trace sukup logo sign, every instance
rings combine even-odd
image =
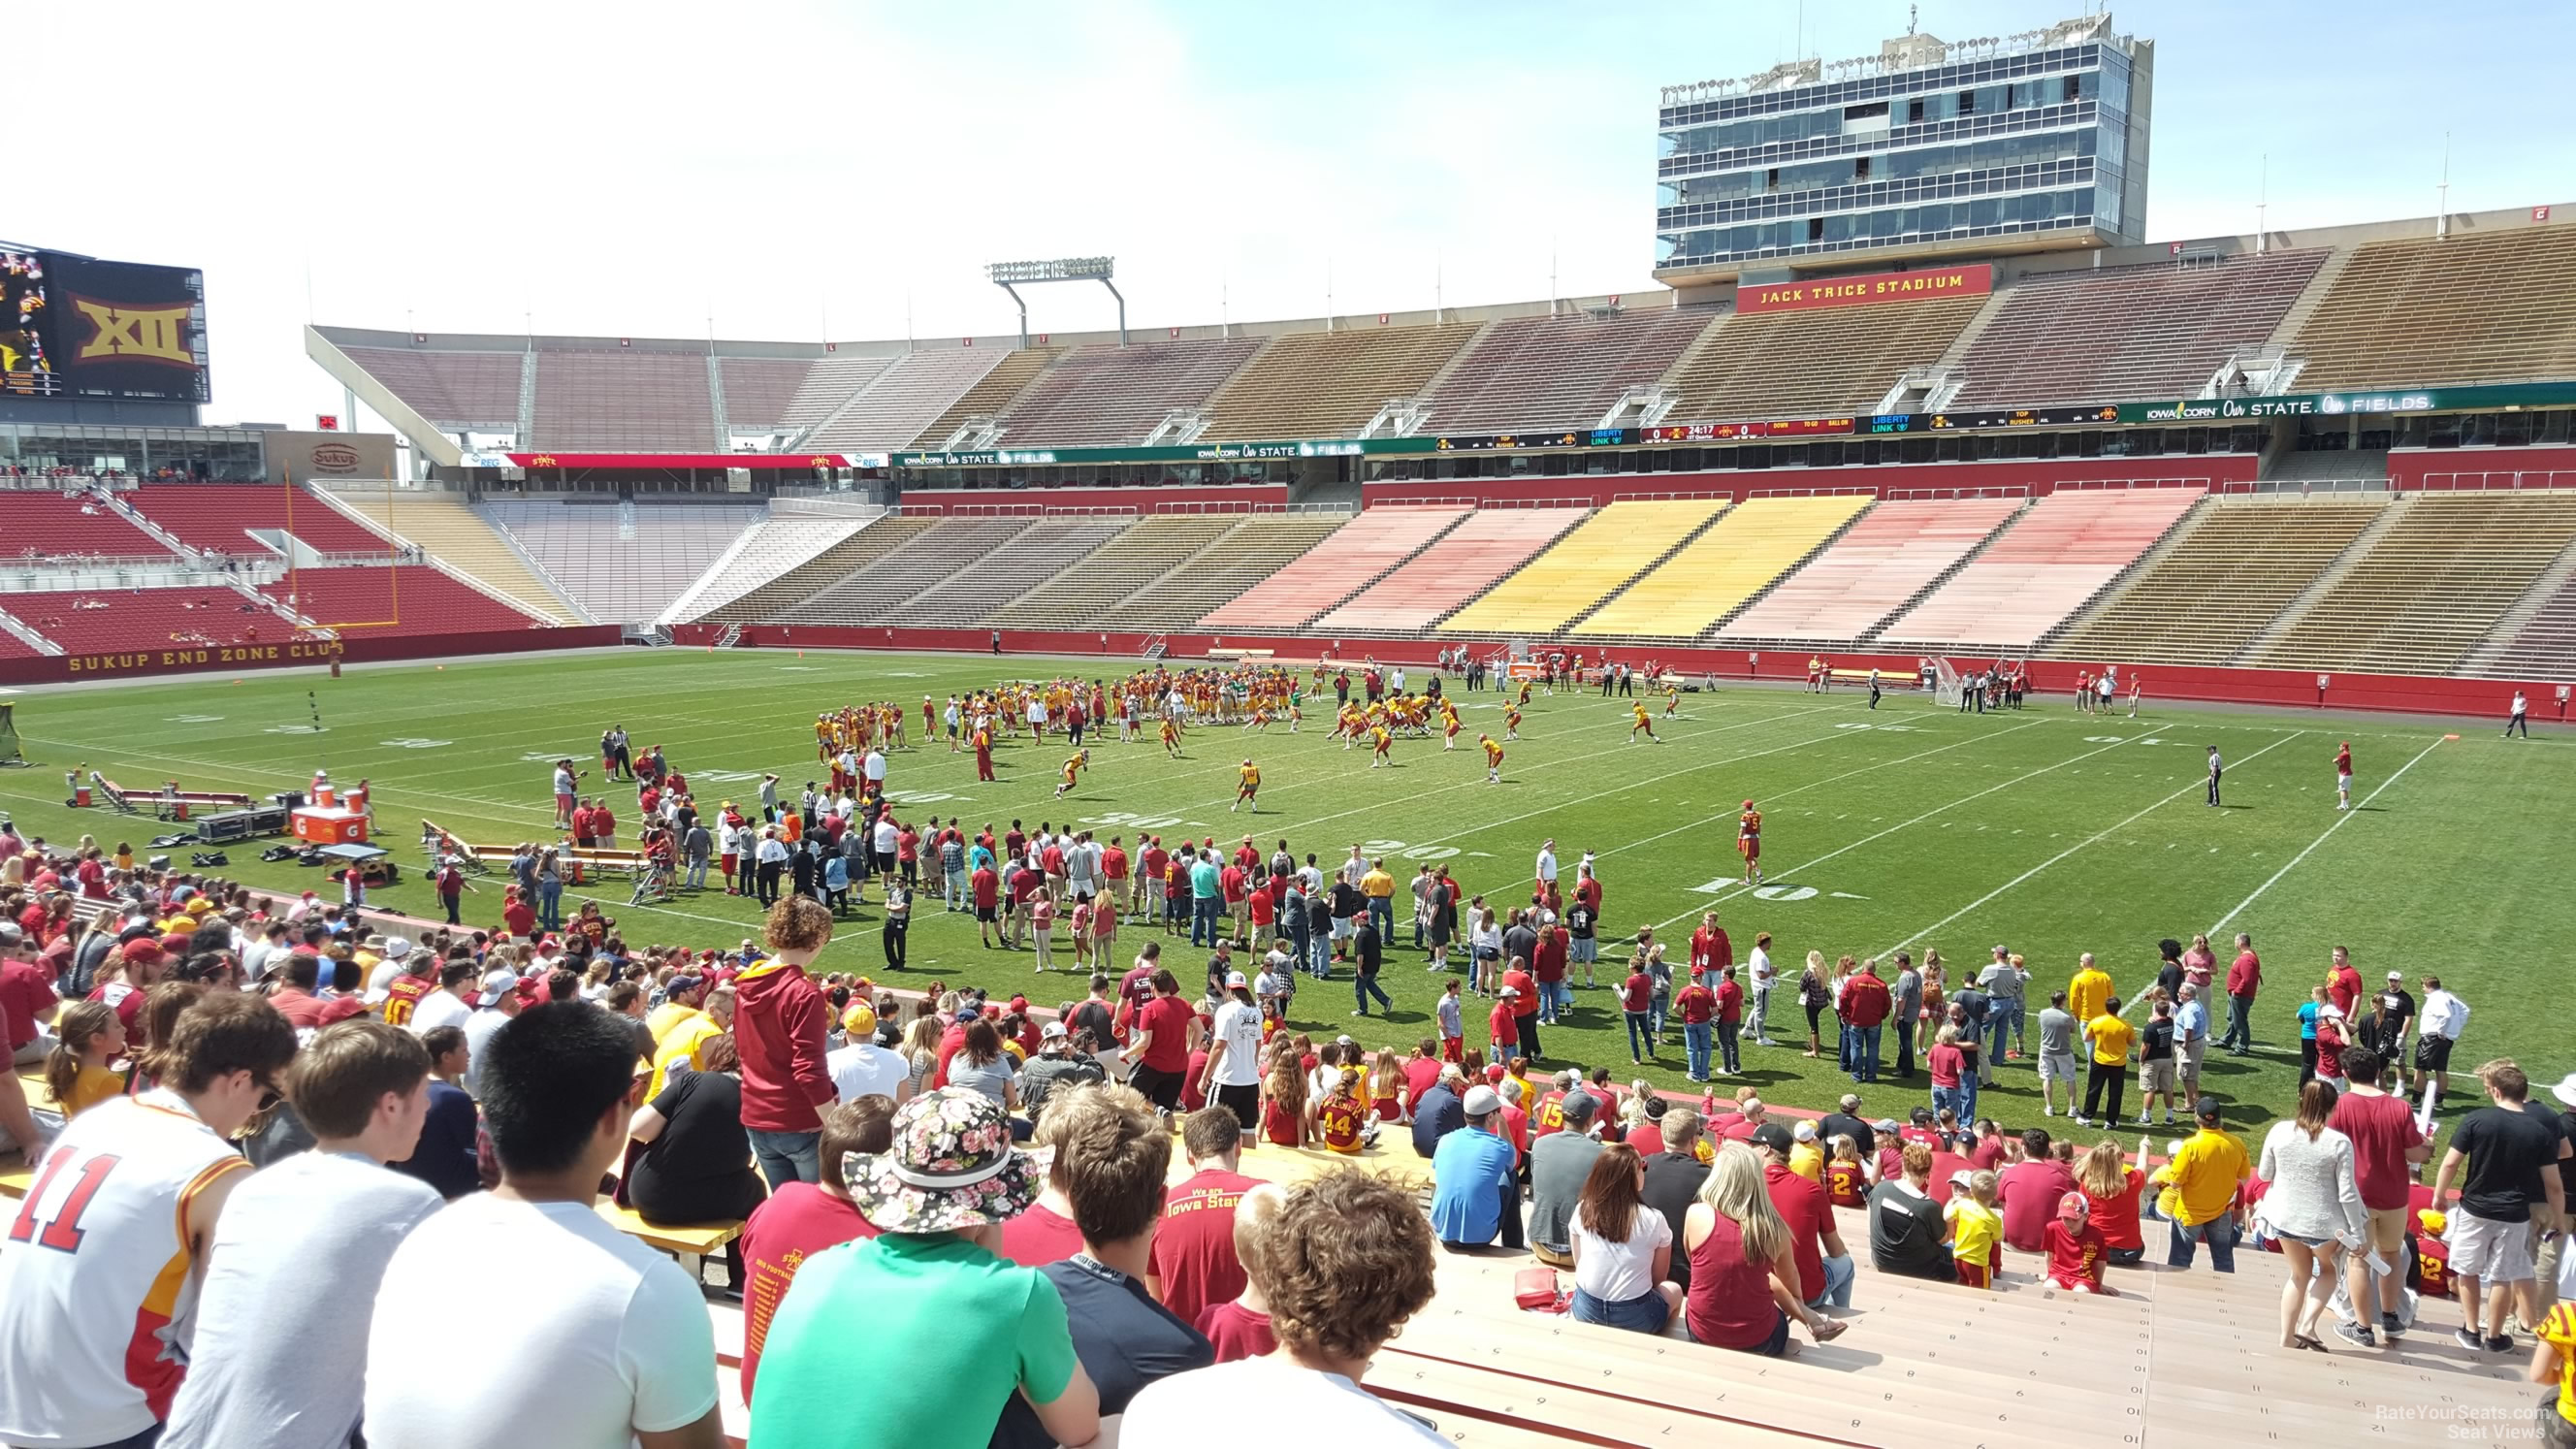
[[[343,474],[355,472],[361,458],[356,449],[348,445],[336,443],[323,443],[312,447],[309,457],[313,470],[320,473]]]
[[[193,368],[197,363],[188,346],[190,306],[139,308],[74,296],[71,300],[74,309],[90,326],[89,335],[78,344],[74,357],[75,363],[109,360],[161,363]]]

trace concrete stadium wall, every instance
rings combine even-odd
[[[2335,673],[2321,691],[2316,672],[2146,665],[2140,671],[2149,700],[2381,711],[2502,720],[2513,691],[2524,689],[2544,722],[2561,718],[2553,682]],[[1120,671],[1139,665],[1148,640],[1162,637],[1170,664],[1185,668],[1202,661],[1210,649],[1269,649],[1277,659],[1305,664],[1322,660],[1355,667],[1366,660],[1428,668],[1440,649],[1463,643],[1482,654],[1499,651],[1507,642],[1497,637],[1445,637],[1428,640],[1368,640],[1274,635],[1002,630],[1000,654],[1096,657]],[[993,653],[993,630],[757,625],[744,628],[742,647]],[[1621,647],[1608,651],[1608,657],[1640,665],[1651,661],[1687,674],[1781,681],[1803,679],[1806,651],[1770,651],[1757,656],[1740,649]],[[2045,699],[2071,700],[2076,673],[2098,670],[2100,662],[2037,660],[2028,665],[2033,690]],[[1921,655],[1910,653],[1833,654],[1830,661],[1840,670],[1878,668],[1897,681],[1914,678]],[[693,647],[709,646],[723,625],[678,625],[676,643]],[[1983,656],[1952,655],[1960,664],[1985,663]],[[1598,649],[1586,649],[1587,662],[1604,657]]]
[[[1288,503],[1289,487],[1283,484],[1198,487],[1147,487],[991,489],[906,489],[897,500],[905,512],[1027,511],[1033,514],[1052,509],[1101,509],[1130,510],[1149,515],[1161,509],[1188,512],[1249,512],[1256,508],[1282,508]]]
[[[1927,496],[1950,491],[2022,490],[2039,497],[2063,488],[2099,483],[2190,482],[2215,489],[2254,481],[2260,461],[2253,455],[2228,455],[1913,464],[1889,466],[1393,481],[1363,484],[1362,506],[1412,502],[1470,502],[1482,506],[1545,503],[1603,506],[1615,499],[1677,495],[1726,496],[1738,501],[1762,494],[1865,491],[1880,496]]]
[[[611,625],[510,631],[205,646],[148,647],[116,652],[86,651],[58,656],[0,661],[0,684],[29,685],[93,679],[235,672],[331,664],[335,658],[350,663],[442,657],[530,653],[616,645],[622,630]]]
[[[2388,461],[2389,476],[2394,489],[2434,491],[2548,487],[2576,487],[2576,447],[2533,447],[2529,448],[2405,449],[2391,451]]]

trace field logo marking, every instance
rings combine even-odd
[[[165,718],[165,722],[171,722],[187,724],[195,724],[217,722],[224,720],[223,716],[200,714],[184,714]]]
[[[416,749],[446,748],[452,741],[441,739],[407,737],[380,741],[380,746],[387,748]]]

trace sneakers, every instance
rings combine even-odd
[[[2335,1334],[2347,1342],[2360,1347],[2376,1347],[2376,1339],[2371,1329],[2363,1324],[2338,1322],[2334,1330]]]
[[[2043,1115],[2053,1117],[2054,1113],[2053,1103],[2048,1104],[2044,1104]]]
[[[2022,1059],[2023,1053],[2017,1048],[2015,1049],[2008,1049],[2005,1054],[2005,1059],[2009,1061]]]
[[[2471,1328],[2465,1326],[2455,1331],[2454,1338],[2460,1345],[2473,1351],[2481,1350],[2486,1347],[2486,1341]]]
[[[2398,1315],[2394,1313],[2383,1312],[2380,1319],[2380,1328],[2383,1333],[2392,1339],[2401,1335],[2405,1330],[2405,1325]]]
[[[2497,1353],[2511,1352],[2516,1346],[2514,1338],[2508,1334],[2499,1334],[2487,1337],[2483,1341],[2483,1345],[2486,1350]]]

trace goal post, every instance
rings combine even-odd
[[[1936,672],[1934,690],[1937,703],[1954,708],[1961,703],[1963,696],[1963,683],[1960,674],[1946,657],[1938,657],[1930,660]]]

